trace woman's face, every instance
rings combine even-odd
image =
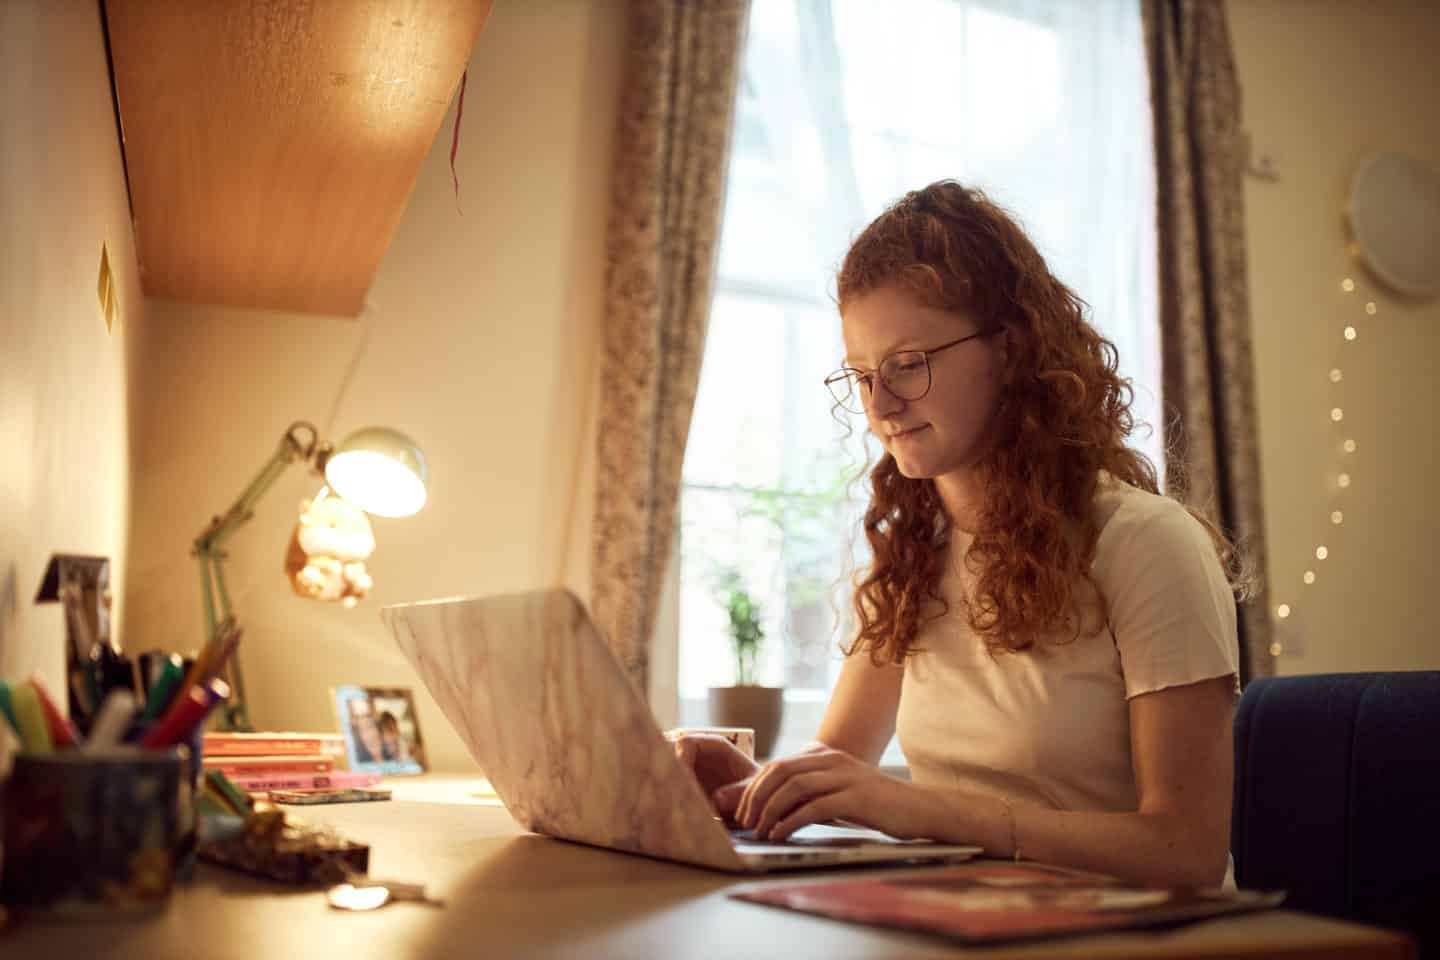
[[[929,356],[931,387],[921,399],[907,401],[894,396],[875,376],[872,391],[862,391],[869,428],[894,458],[902,475],[914,479],[931,479],[973,467],[980,455],[984,434],[997,407],[1003,364],[1003,336],[988,336],[967,341]],[[841,311],[847,365],[868,372],[875,371],[886,357],[902,349],[927,351],[983,329],[978,319],[964,312],[922,306],[907,293],[886,286],[854,298]]]
[[[374,718],[368,715],[361,715],[354,718],[354,727],[357,737],[365,748],[376,760],[382,756],[383,745],[380,730]]]

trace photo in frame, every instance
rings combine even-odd
[[[351,770],[389,775],[411,775],[423,773],[426,768],[424,748],[412,693],[408,688],[385,688],[345,685],[334,688],[335,707]]]

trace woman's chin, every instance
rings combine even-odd
[[[948,457],[943,459],[935,456],[926,456],[917,451],[892,450],[891,454],[901,475],[912,480],[934,480],[947,475],[976,469],[978,461],[974,459],[963,459]]]
[[[921,480],[932,479],[937,475],[931,466],[922,458],[893,454],[898,471],[905,477],[914,480]]]

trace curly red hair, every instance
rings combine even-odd
[[[979,191],[946,179],[905,195],[870,224],[851,245],[836,280],[841,311],[857,297],[883,287],[902,289],[927,307],[971,311],[985,326],[1001,329],[1006,337],[1004,386],[978,468],[982,505],[965,564],[977,577],[965,601],[970,626],[994,653],[1028,650],[1039,636],[1075,639],[1083,629],[1077,586],[1086,582],[1099,532],[1091,509],[1102,472],[1151,493],[1158,493],[1157,471],[1148,458],[1125,444],[1134,427],[1131,383],[1117,373],[1117,349],[1084,318],[1086,303],[1051,273],[1040,253],[1013,218]],[[874,560],[857,582],[854,603],[859,628],[847,654],[866,648],[876,663],[905,661],[921,625],[946,611],[938,589],[950,527],[932,481],[906,478],[887,452],[871,470],[872,497],[863,526]],[[1226,564],[1230,549],[1218,530],[1206,523]]]

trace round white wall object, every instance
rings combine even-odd
[[[1383,152],[1370,157],[1360,165],[1352,181],[1347,214],[1353,235],[1365,264],[1380,281],[1399,293],[1414,297],[1430,297],[1440,294],[1440,176],[1420,161],[1401,153]]]

